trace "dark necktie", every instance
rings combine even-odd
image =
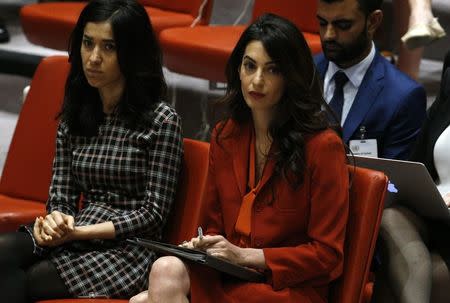
[[[333,78],[335,83],[335,88],[333,96],[329,104],[331,108],[335,113],[338,119],[339,124],[340,124],[342,117],[342,112],[344,100],[344,96],[343,89],[344,85],[348,82],[348,78],[344,72],[340,71],[339,71],[337,72],[336,72]]]

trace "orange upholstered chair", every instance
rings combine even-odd
[[[103,299],[99,298],[85,299],[76,298],[72,299],[58,299],[39,301],[35,303],[128,303],[129,301],[130,300],[116,299]]]
[[[32,43],[46,47],[61,50],[67,50],[69,38],[81,11],[88,1],[77,1],[75,2],[59,2],[37,3],[23,6],[20,12],[20,16],[23,30],[28,40]],[[203,7],[199,24],[207,24],[211,14],[213,0],[138,0],[144,5],[151,19],[156,35],[162,30],[170,27],[181,26],[190,26],[199,14],[201,6]]]
[[[349,166],[349,172],[351,176],[351,182],[349,212],[349,220],[347,224],[347,229],[344,253],[344,273],[333,285],[329,299],[329,302],[336,303],[368,303],[370,298],[371,293],[366,293],[370,288],[368,281],[369,272],[381,220],[387,186],[388,182],[387,178],[382,172],[356,167],[356,168]]]
[[[184,156],[183,163],[177,195],[177,198],[173,207],[172,213],[167,223],[163,240],[170,243],[177,244],[189,239],[196,235],[201,207],[203,191],[206,181],[208,168],[209,154],[209,143],[188,139],[184,139]],[[105,303],[109,302],[113,303],[125,303],[129,300],[109,299],[59,299],[55,300],[50,300],[40,301],[36,303]]]
[[[55,148],[55,140],[57,123],[55,119],[63,100],[65,80],[69,69],[68,58],[63,56],[44,58],[36,70],[31,83],[31,87],[19,116],[13,137],[11,142],[0,182],[0,232],[16,230],[19,225],[33,222],[36,216],[45,214],[45,208],[52,171],[52,164]]]
[[[238,25],[234,26],[198,26],[194,28],[172,28],[161,31],[159,39],[164,53],[164,63],[167,68],[175,72],[201,78],[207,79],[216,82],[225,82],[225,76],[224,72],[227,60],[246,26]],[[305,0],[301,1],[295,0],[273,1],[275,0],[255,0],[251,18],[254,20],[263,13],[270,12],[286,17],[296,24],[303,33],[313,54],[321,52],[321,47],[318,23],[316,19],[316,6],[317,0]]]
[[[167,222],[164,234],[165,241],[173,244],[177,244],[190,239],[197,234],[197,230],[199,222],[202,205],[204,187],[207,179],[209,155],[209,143],[201,141],[189,139],[184,139],[184,158],[183,167],[181,173],[181,179],[177,194],[177,200],[174,206],[171,217]]]

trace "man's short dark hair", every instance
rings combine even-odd
[[[383,0],[355,0],[358,2],[360,10],[367,16],[368,15],[374,11],[380,9],[381,9],[381,7]],[[327,3],[340,2],[345,0],[319,0]]]

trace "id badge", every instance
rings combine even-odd
[[[375,139],[364,139],[360,140],[350,140],[349,145],[350,145],[350,149],[353,153],[353,154],[358,156],[373,157],[378,157],[377,140]]]

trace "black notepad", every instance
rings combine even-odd
[[[129,242],[147,247],[158,253],[165,255],[170,255],[174,256],[208,266],[217,270],[246,281],[255,282],[265,282],[265,276],[261,273],[249,268],[241,266],[207,254],[205,252],[193,249],[186,248],[170,244],[139,238],[128,239]]]

